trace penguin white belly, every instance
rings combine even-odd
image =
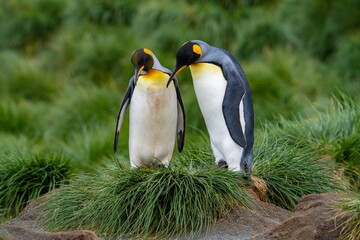
[[[225,160],[229,168],[234,171],[240,171],[240,163],[243,151],[243,148],[234,142],[225,123],[225,119],[223,115],[222,106],[227,84],[220,67],[213,64],[205,63],[190,64],[190,67],[196,96],[210,136],[211,144],[217,163],[221,160]],[[240,117],[243,130],[244,131],[245,124],[242,111],[243,111],[243,103],[241,100],[239,108],[241,119]]]
[[[129,148],[130,161],[132,167],[147,166],[154,166],[163,164],[167,166],[172,156],[176,135],[177,113],[177,98],[175,88],[172,82],[167,89],[166,85],[169,75],[157,73],[155,75],[148,74],[139,77],[133,93],[130,105]]]

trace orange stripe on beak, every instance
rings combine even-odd
[[[141,73],[145,66],[141,66],[137,73],[136,79],[138,79]]]
[[[168,87],[171,81],[175,78],[177,74],[181,72],[186,66],[185,64],[184,66],[183,66],[174,72],[173,72],[168,81],[166,86]]]

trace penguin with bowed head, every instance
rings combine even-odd
[[[177,52],[176,57],[176,66],[168,82],[170,84],[177,74],[181,72],[186,66],[190,67],[195,92],[197,100],[210,136],[211,147],[217,163],[218,167],[228,167],[229,170],[243,172],[250,176],[252,169],[254,134],[254,117],[252,97],[248,81],[242,68],[233,55],[222,49],[211,46],[204,42],[199,40],[191,40],[182,45]]]
[[[135,168],[142,166],[152,167],[153,166],[163,165],[167,167],[172,157],[176,137],[178,150],[180,153],[184,147],[185,124],[185,114],[183,104],[176,78],[173,83],[167,86],[167,82],[171,74],[171,71],[162,66],[154,54],[148,48],[141,48],[132,53],[131,61],[135,69],[135,73],[131,78],[117,117],[117,121],[114,142],[114,152],[117,151],[118,140],[126,109],[130,105],[129,128],[129,154],[131,166]]]

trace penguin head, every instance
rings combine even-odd
[[[176,67],[178,67],[180,68],[184,66],[188,66],[194,63],[198,60],[199,60],[202,54],[202,50],[199,44],[191,41],[189,41],[185,43],[178,49],[176,56]]]
[[[176,65],[174,70],[171,76],[170,76],[167,86],[174,79],[176,75],[182,71],[185,67],[197,62],[201,57],[203,51],[201,47],[198,43],[192,41],[188,41],[181,46],[177,52],[176,57]]]
[[[135,85],[142,71],[146,71],[151,70],[154,64],[154,60],[152,52],[149,49],[145,48],[141,48],[134,51],[131,58],[131,61],[135,69]]]

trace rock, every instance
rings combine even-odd
[[[95,233],[91,231],[81,231],[83,230],[76,231],[72,231],[52,233],[34,231],[30,229],[14,225],[2,224],[0,227],[0,238],[6,240],[63,240],[99,240]]]
[[[341,199],[341,195],[333,193],[326,193],[322,194],[312,194],[304,196],[297,205],[292,216],[277,226],[267,233],[253,239],[264,239],[289,240],[293,239],[300,240],[327,240],[338,239],[342,229],[338,227],[344,222],[345,218],[341,219],[335,219],[336,212],[333,208],[333,204]]]
[[[278,225],[283,221],[291,216],[291,212],[281,208],[269,203],[258,201],[255,205],[253,209],[236,208],[231,211],[226,218],[220,219],[210,230],[206,235],[200,236],[200,240],[219,240],[217,239],[236,240],[249,239],[254,236],[268,232],[271,229]]]
[[[30,204],[14,219],[10,220],[3,224],[0,224],[0,239],[3,240],[54,240],[98,240],[100,239],[94,232],[85,230],[70,231],[53,233],[41,231],[41,227],[38,223],[38,219],[41,219],[45,212],[40,208],[37,207],[43,202],[43,198],[38,198],[40,199],[35,200]]]

